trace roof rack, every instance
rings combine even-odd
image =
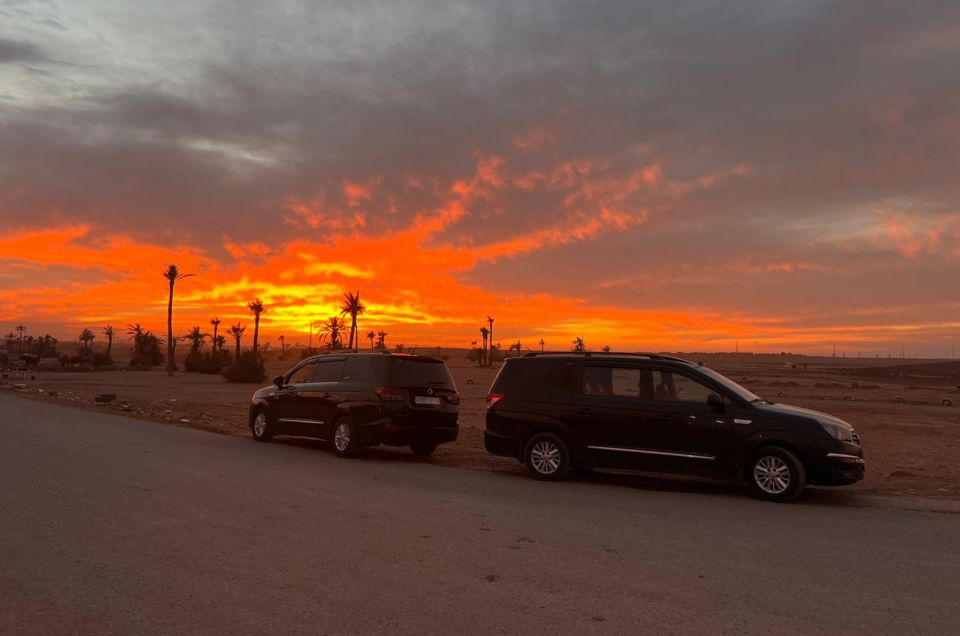
[[[571,351],[567,352],[531,352],[524,354],[524,357],[533,357],[557,355],[584,356],[584,357],[603,356],[621,356],[640,357],[653,360],[682,362],[689,364],[693,364],[692,362],[678,357],[661,354],[644,352],[598,352],[586,351],[582,352]]]

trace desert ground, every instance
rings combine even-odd
[[[904,501],[922,500],[960,501],[960,361],[930,361],[902,359],[810,357],[790,355],[716,354],[677,354],[716,369],[767,399],[831,413],[852,423],[862,436],[867,462],[867,479],[854,486],[837,490],[853,504],[882,497],[897,497]],[[138,418],[239,436],[249,435],[246,422],[248,401],[257,384],[230,384],[218,376],[179,372],[171,378],[160,368],[149,371],[29,371],[26,378],[0,379],[0,390],[83,408],[122,413]],[[482,440],[486,393],[497,372],[496,368],[479,368],[467,360],[465,350],[444,349],[448,362],[462,396],[460,440],[442,447],[428,462],[477,470],[522,471],[518,462],[486,454]],[[273,351],[267,361],[268,378],[281,373],[301,359],[298,351],[288,351],[283,360]],[[651,488],[674,487],[676,483],[656,479],[646,482]],[[103,404],[94,401],[99,394],[116,394],[116,400]],[[377,449],[369,452],[406,454],[405,449]],[[293,440],[286,443],[315,444]]]

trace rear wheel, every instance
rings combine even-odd
[[[748,464],[746,478],[752,494],[762,500],[777,502],[788,502],[796,500],[804,489],[806,482],[806,473],[801,460],[792,452],[784,448],[771,446],[763,448],[756,452]]]
[[[272,440],[274,434],[272,424],[266,411],[261,408],[255,414],[251,426],[252,436],[255,441],[262,442],[268,442]]]
[[[532,437],[527,444],[524,453],[524,460],[529,472],[533,477],[543,480],[558,481],[565,478],[570,468],[570,455],[566,444],[560,437],[552,433],[541,433]]]
[[[354,425],[349,417],[342,417],[334,423],[331,445],[335,454],[341,457],[355,457],[359,452],[360,448],[357,438]]]
[[[420,457],[426,457],[431,455],[437,450],[437,445],[428,443],[420,443],[416,444],[411,444],[410,448],[413,454]]]

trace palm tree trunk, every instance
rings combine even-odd
[[[258,341],[259,323],[260,317],[259,313],[255,315],[255,328],[253,340],[253,347],[254,351],[258,351]]]
[[[167,346],[168,354],[167,369],[168,375],[172,376],[174,372],[174,347],[172,329],[172,313],[174,289],[174,280],[170,280],[169,287],[168,312],[168,335]]]
[[[236,338],[236,350],[235,361],[239,359],[241,351],[241,349],[240,338]]]

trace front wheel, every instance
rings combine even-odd
[[[265,410],[259,409],[255,414],[251,426],[252,436],[255,441],[262,442],[268,442],[272,440],[274,434],[272,425],[269,417]]]
[[[747,467],[746,476],[748,484],[753,495],[763,500],[775,502],[788,502],[796,500],[804,489],[806,482],[805,468],[799,458],[789,450],[779,447],[765,447],[755,453]]]
[[[354,425],[349,417],[342,417],[334,423],[332,438],[332,447],[336,455],[343,457],[354,457],[359,453],[360,447],[358,442]]]
[[[525,463],[532,476],[540,480],[557,481],[564,479],[570,468],[570,455],[566,444],[560,437],[552,433],[540,433],[531,438],[525,448],[524,455]]]

